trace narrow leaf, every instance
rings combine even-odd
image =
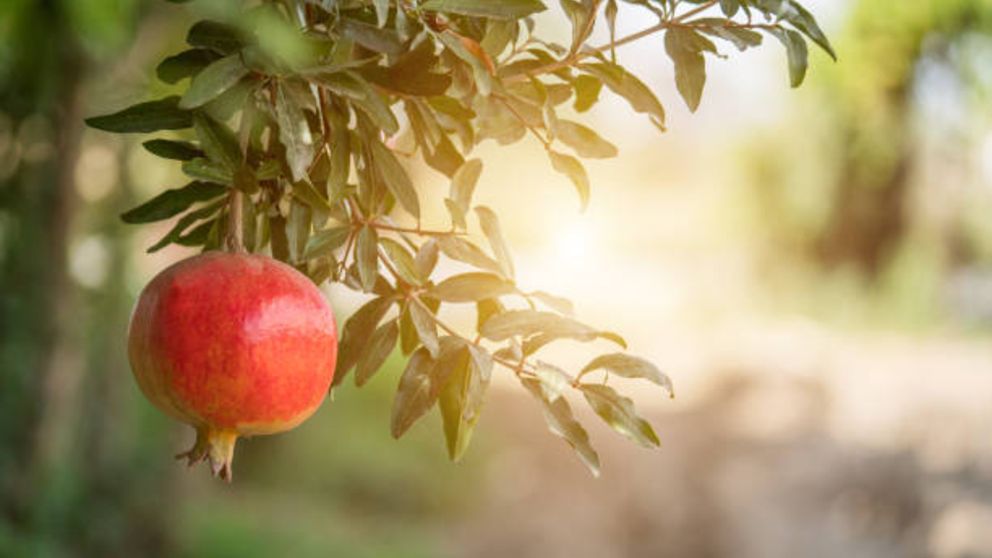
[[[590,195],[590,186],[588,177],[584,167],[579,160],[574,157],[551,150],[547,150],[554,169],[568,177],[574,185],[579,196],[582,210],[585,210],[588,204]]]
[[[288,164],[294,181],[300,181],[305,177],[308,169],[314,157],[314,139],[302,109],[293,99],[290,95],[285,84],[280,82],[276,89],[275,110],[279,128],[279,139],[286,150],[286,160]]]
[[[421,304],[413,303],[408,306],[411,320],[416,330],[421,342],[427,349],[432,356],[438,356],[439,345],[435,321],[433,316]]]
[[[618,152],[614,145],[603,138],[591,128],[569,120],[560,119],[556,121],[555,129],[556,138],[575,150],[580,157],[589,158],[608,158],[615,157]]]
[[[595,477],[600,475],[599,457],[591,445],[588,433],[575,419],[568,401],[564,398],[558,398],[552,402],[547,399],[537,380],[526,379],[522,381],[524,385],[542,404],[545,418],[551,432],[566,441],[573,449]]]
[[[240,55],[235,53],[213,62],[197,74],[192,80],[188,89],[179,102],[179,108],[190,109],[198,107],[214,99],[234,85],[249,73],[249,69],[243,64]]]
[[[193,121],[195,130],[201,146],[209,159],[220,164],[232,173],[241,167],[242,157],[241,151],[236,138],[229,128],[203,113],[197,112],[194,116]]]
[[[175,130],[188,128],[192,126],[192,114],[188,111],[179,108],[179,96],[172,96],[160,100],[140,103],[118,112],[107,115],[88,118],[85,121],[88,126],[101,130],[118,133],[148,133],[163,130]]]
[[[463,213],[467,213],[471,206],[471,200],[482,171],[483,167],[481,160],[477,159],[469,159],[456,171],[452,179],[449,197],[461,208]]]
[[[430,374],[434,362],[429,351],[425,348],[421,348],[413,353],[401,377],[393,404],[391,418],[391,433],[394,438],[399,438],[421,417],[436,403],[436,396],[433,392]]]
[[[185,161],[191,160],[197,157],[203,157],[204,153],[194,145],[188,142],[159,139],[155,139],[143,142],[143,146],[146,150],[155,155],[167,159]]]
[[[513,278],[515,274],[514,266],[512,260],[509,249],[502,235],[501,229],[498,218],[495,212],[486,206],[478,206],[475,210],[479,218],[481,227],[489,242],[498,263],[504,276],[509,278]]]
[[[475,17],[498,19],[519,19],[545,10],[546,8],[540,0],[502,0],[498,1],[486,0],[428,0],[419,6],[423,10],[444,12]]]
[[[450,277],[444,280],[432,289],[432,295],[443,301],[456,303],[463,302],[477,302],[481,300],[492,298],[511,293],[515,291],[513,283],[491,273],[471,272]]]
[[[375,330],[369,341],[368,345],[357,364],[355,374],[356,385],[362,386],[380,369],[389,355],[395,347],[399,331],[397,320],[393,319]]]
[[[156,74],[161,81],[170,84],[174,84],[185,78],[193,76],[220,57],[213,50],[196,48],[187,50],[163,60],[156,68]]]
[[[351,232],[351,228],[347,226],[339,226],[321,231],[311,236],[308,241],[302,258],[309,260],[318,257],[330,255],[335,250],[343,246]]]
[[[396,241],[390,238],[381,238],[380,243],[388,258],[393,264],[397,272],[403,280],[412,285],[417,285],[421,284],[420,277],[416,270],[414,258],[405,247]]]
[[[406,171],[389,148],[377,139],[372,138],[370,142],[373,160],[387,187],[403,208],[415,218],[420,218],[420,205],[416,190]]]
[[[388,297],[378,297],[363,305],[347,320],[342,330],[340,346],[334,378],[334,385],[339,385],[343,380],[348,372],[358,361],[380,321],[393,303]]]
[[[461,238],[450,236],[438,238],[439,246],[442,252],[448,257],[471,265],[481,269],[492,271],[496,273],[501,273],[502,271],[499,265],[473,244]]]
[[[159,221],[175,216],[184,211],[197,202],[206,201],[217,197],[227,192],[227,187],[222,185],[204,182],[193,182],[181,188],[167,190],[145,203],[122,214],[121,219],[125,222],[131,224],[138,224]]]
[[[356,243],[355,256],[362,288],[366,292],[372,292],[378,277],[378,235],[375,229],[365,224],[360,230],[358,234]]]
[[[583,384],[581,388],[588,402],[594,411],[609,425],[619,433],[648,448],[660,445],[660,441],[649,423],[637,415],[633,403],[630,399],[619,394],[609,386],[598,384]]]
[[[630,378],[644,378],[664,388],[669,393],[670,397],[674,397],[674,390],[671,380],[652,363],[647,360],[621,353],[613,353],[599,356],[587,364],[580,373],[580,377],[595,370],[606,369],[619,376]]]

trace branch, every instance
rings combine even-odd
[[[426,229],[422,228],[418,223],[418,227],[403,227],[386,224],[374,221],[368,221],[363,224],[379,230],[389,231],[393,232],[413,234],[421,236],[434,237],[443,237],[464,235],[468,233],[459,232],[453,229],[446,231]]]
[[[701,13],[717,4],[719,0],[712,0],[679,16],[667,21],[663,21],[642,30],[598,46],[575,52],[560,60],[545,65],[525,73],[512,76],[505,81],[510,83],[521,81],[527,77],[553,72],[557,70],[573,66],[585,59],[616,48],[669,28],[680,26],[685,19]]]

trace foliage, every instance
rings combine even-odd
[[[250,5],[235,22],[200,21],[188,30],[189,49],[163,60],[156,73],[167,84],[190,78],[184,93],[87,120],[94,127],[118,133],[181,130],[180,139],[157,138],[143,144],[153,154],[180,162],[191,181],[123,214],[128,223],[144,223],[182,216],[151,252],[169,244],[264,251],[297,267],[315,282],[336,281],[371,297],[343,326],[336,385],[353,369],[359,386],[370,379],[397,345],[408,358],[392,409],[392,434],[398,438],[435,405],[440,409],[450,457],[457,460],[467,448],[496,365],[511,371],[542,406],[552,431],[566,440],[596,475],[600,462],[583,427],[576,421],[565,393],[572,388],[583,395],[595,413],[619,433],[649,448],[660,443],[651,426],[636,414],[632,401],[590,375],[600,369],[619,377],[648,379],[672,393],[671,383],[651,362],[622,353],[603,355],[574,375],[536,356],[548,343],[564,339],[587,342],[602,338],[626,350],[624,338],[575,320],[568,300],[519,286],[496,212],[471,202],[484,163],[468,156],[477,144],[488,139],[505,146],[532,135],[547,152],[551,166],[572,181],[583,207],[589,202],[590,183],[580,158],[614,157],[618,150],[591,128],[559,115],[568,105],[581,114],[597,103],[605,87],[664,130],[664,106],[644,83],[618,63],[616,47],[663,32],[665,50],[674,64],[677,89],[691,110],[697,109],[706,78],[706,56],[720,56],[715,40],[743,50],[760,45],[766,33],[786,45],[792,85],[800,85],[807,69],[807,38],[834,54],[811,14],[793,0],[622,0],[650,13],[656,23],[627,37],[615,37],[618,0],[560,0],[573,29],[569,45],[543,40],[531,16],[547,8],[541,0],[283,0]],[[432,168],[451,178],[450,195],[443,200],[452,224],[443,231],[421,226],[422,200],[402,161],[418,155]],[[477,332],[460,332],[441,318],[442,307],[471,303],[477,308]],[[474,269],[441,279],[434,271],[441,256]],[[608,27],[612,41],[596,48],[585,44],[600,21]],[[415,153],[403,153],[395,147],[398,136],[413,137]],[[468,224],[477,221],[486,245],[474,241]]]

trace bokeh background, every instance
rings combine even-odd
[[[143,152],[140,139],[84,130],[81,119],[170,91],[153,77],[156,60],[179,50],[188,24],[224,3],[202,0],[183,7],[152,0],[6,0],[0,3],[0,556],[365,557],[992,557],[992,5],[986,0],[808,0],[834,44],[840,63],[813,51],[809,78],[801,90],[789,90],[784,52],[778,44],[708,62],[709,82],[698,114],[688,114],[674,90],[671,67],[657,38],[624,47],[621,58],[657,89],[669,112],[669,132],[662,135],[617,100],[605,101],[586,120],[621,147],[620,158],[592,163],[593,203],[581,214],[573,192],[534,144],[477,150],[488,163],[477,196],[502,214],[523,284],[571,297],[588,322],[626,333],[632,350],[661,364],[677,384],[677,400],[632,383],[636,401],[663,438],[660,451],[633,447],[581,412],[604,462],[602,479],[593,479],[564,443],[547,432],[539,408],[511,382],[495,382],[472,448],[461,464],[448,464],[436,413],[397,442],[388,435],[389,408],[402,362],[398,356],[364,389],[344,385],[313,419],[289,434],[239,443],[233,486],[210,479],[204,467],[188,471],[170,458],[193,440],[191,430],[166,419],[141,397],[126,365],[125,334],[130,307],[144,283],[170,262],[190,254],[177,247],[152,256],[143,251],[168,225],[143,231],[119,223],[118,213],[161,189],[182,183],[178,169]],[[437,175],[416,168],[423,200],[447,187]],[[538,19],[549,33],[567,36],[567,22],[554,10]],[[328,292],[343,318],[360,300],[332,287]],[[647,24],[642,12],[621,11],[620,28],[632,32]],[[583,363],[587,348],[574,344],[556,355],[566,363]]]

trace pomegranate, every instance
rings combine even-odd
[[[242,253],[210,252],[175,263],[155,277],[143,290],[133,312],[129,330],[129,360],[140,389],[161,411],[196,428],[197,439],[192,449],[177,456],[192,465],[208,458],[214,475],[230,481],[234,447],[237,437],[278,433],[292,429],[312,415],[322,402],[332,381],[337,353],[337,332],[331,308],[321,292],[305,276],[289,266],[267,257]]]

